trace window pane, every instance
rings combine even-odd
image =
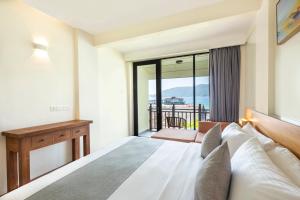
[[[162,60],[162,69],[161,67],[162,75],[162,122],[163,128],[167,127],[167,117],[177,117],[182,118],[186,120],[186,125],[187,129],[194,129],[193,99],[193,56],[186,56],[184,57],[180,57]]]

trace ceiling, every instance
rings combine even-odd
[[[158,19],[163,17],[170,16],[192,9],[214,4],[224,0],[86,0],[82,1],[70,0],[23,0],[28,4],[77,28],[84,30],[94,35],[103,32],[134,24],[138,24],[147,21]]]
[[[161,62],[161,74],[163,79],[176,78],[181,78],[192,77],[193,75],[193,56],[188,56],[184,57],[180,57],[176,58],[164,59]],[[196,56],[195,69],[195,71],[196,77],[207,76],[208,76],[209,71],[208,64],[209,59],[207,54],[204,55],[202,55]],[[142,65],[138,67],[138,73],[147,73],[147,76],[149,80],[151,79],[155,79],[156,74],[155,69],[155,65]],[[176,64],[176,60],[181,60],[184,61],[180,64]]]
[[[180,55],[198,52],[209,49],[244,44],[251,32],[256,16],[256,11],[260,8],[261,0],[241,0],[222,0],[108,0],[87,0],[83,1],[65,0],[24,0],[27,4],[76,28],[91,33],[94,37],[95,46],[113,48],[122,53],[126,61],[133,61],[167,56]]]
[[[180,52],[192,52],[207,49],[223,47],[227,46],[240,45],[245,43],[252,29],[255,20],[256,12],[251,12],[244,14],[205,22],[168,30],[127,39],[105,44],[104,46],[113,48],[123,53],[126,60],[130,61],[133,60],[137,60],[147,58],[151,58],[162,57],[162,55],[173,55]]]

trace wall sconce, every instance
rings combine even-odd
[[[34,54],[33,52],[34,56],[35,56],[39,58],[48,58],[48,49],[47,42],[44,40],[39,39],[41,40],[36,40],[33,42]]]

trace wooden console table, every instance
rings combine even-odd
[[[90,153],[90,139],[89,126],[92,121],[82,120],[73,120],[70,121],[26,128],[19,129],[2,132],[2,136],[6,136],[7,167],[7,186],[8,192],[18,187],[30,182],[30,151],[48,146],[68,140],[72,140],[72,160],[74,161],[80,158],[80,137],[83,136],[83,147],[84,157]],[[19,166],[18,163],[18,158],[19,160]]]

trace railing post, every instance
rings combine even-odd
[[[175,117],[175,104],[173,104],[172,107],[172,117]]]
[[[202,109],[204,113],[204,120],[207,121],[206,111],[204,105],[202,105]]]
[[[149,128],[151,132],[152,130],[152,104],[150,104],[149,107]]]
[[[198,107],[198,121],[201,121],[201,104],[199,104]]]

